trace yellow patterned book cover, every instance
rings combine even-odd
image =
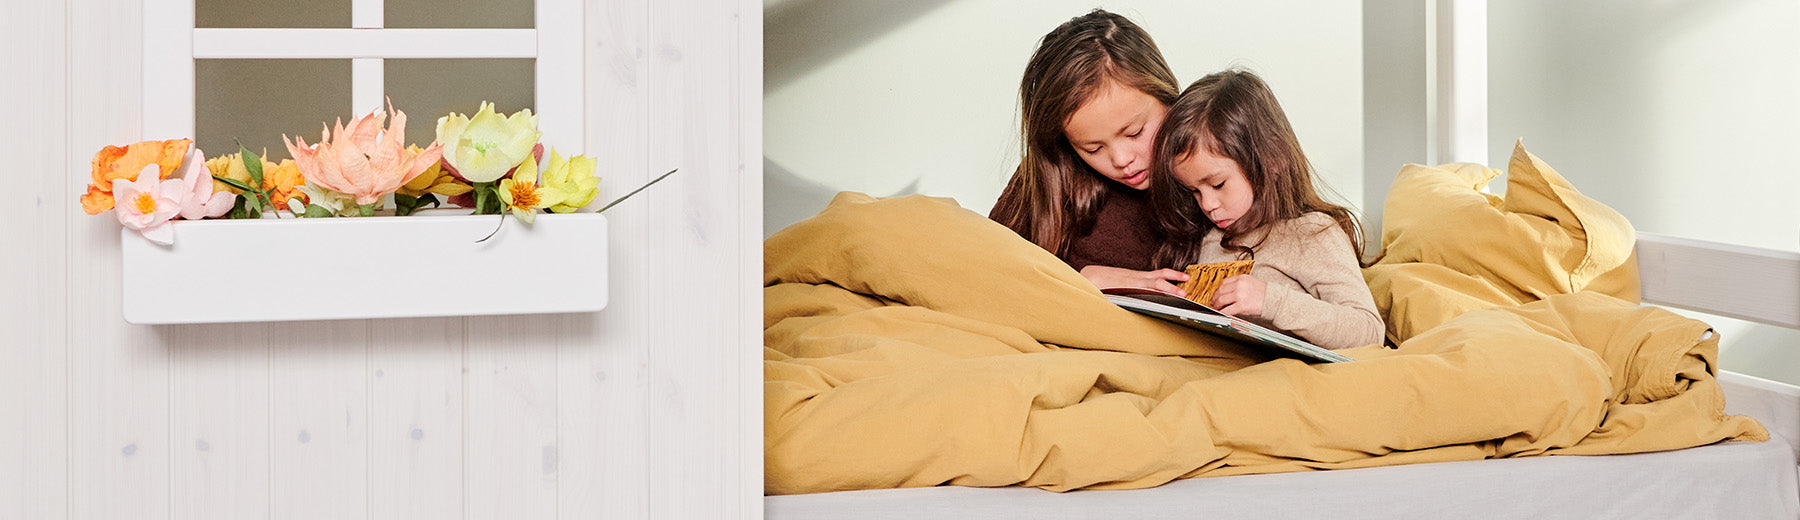
[[[1249,274],[1254,264],[1252,259],[1235,261],[1188,265],[1184,271],[1189,275],[1190,279],[1179,286],[1183,290],[1185,297],[1198,303],[1210,305],[1213,296],[1224,279],[1234,276]]]

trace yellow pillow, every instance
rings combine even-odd
[[[1504,197],[1478,191],[1501,172],[1477,164],[1459,163],[1431,167],[1409,164],[1400,170],[1384,204],[1382,243],[1386,256],[1364,273],[1386,320],[1390,339],[1397,343],[1468,310],[1535,301],[1551,295],[1591,290],[1634,302],[1640,299],[1633,248],[1636,232],[1625,218],[1611,208],[1580,193],[1553,168],[1525,150],[1521,141],[1514,148]],[[1406,264],[1429,264],[1443,269],[1400,268]]]

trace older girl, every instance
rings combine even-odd
[[[1175,284],[1187,280],[1187,275],[1177,270],[1155,268],[1151,261],[1160,240],[1144,193],[1151,185],[1151,147],[1168,106],[1177,96],[1177,85],[1171,71],[1149,34],[1125,17],[1098,9],[1062,24],[1043,38],[1026,68],[1020,90],[1024,157],[989,216],[1063,259],[1098,287],[1140,287],[1181,294]]]

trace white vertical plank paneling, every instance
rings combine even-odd
[[[86,178],[85,163],[73,163],[67,146],[68,108],[67,14],[63,3],[26,3],[14,6],[0,23],[0,48],[34,50],[9,54],[6,74],[0,77],[0,104],[9,115],[32,125],[9,125],[0,132],[9,148],[28,152],[13,157],[10,167],[0,171],[0,181],[10,188],[0,193],[0,225],[11,243],[0,261],[0,285],[10,292],[0,303],[0,330],[9,331],[10,338],[0,344],[0,428],[0,518],[54,519],[67,517],[68,492],[68,254],[66,234],[71,213],[80,214],[68,178]]]
[[[172,369],[170,385],[171,458],[170,485],[172,518],[265,518],[269,516],[270,435],[269,430],[270,351],[268,325],[228,325],[194,325],[159,327],[158,331],[168,339]]]
[[[70,435],[70,510],[72,518],[169,518],[170,481],[169,357],[162,342],[145,328],[124,324],[120,316],[120,281],[116,267],[118,256],[116,222],[96,222],[77,226],[76,239],[85,242],[101,235],[113,239],[109,242],[80,244],[71,248],[72,255],[88,255],[91,259],[72,262],[92,276],[71,278]]]
[[[650,13],[651,55],[649,128],[652,172],[679,165],[681,172],[621,211],[646,211],[650,241],[638,246],[650,248],[654,267],[642,274],[661,287],[638,303],[648,306],[650,357],[649,479],[651,517],[702,518],[754,516],[754,512],[740,511],[739,413],[750,413],[741,408],[740,349],[753,347],[740,332],[738,318],[743,300],[740,275],[742,263],[760,260],[742,258],[739,204],[745,187],[740,176],[738,130],[734,125],[739,93],[735,79],[739,55],[737,3],[700,0],[653,2]]]
[[[556,393],[556,357],[560,318],[553,315],[469,317],[467,338],[465,482],[467,518],[543,519],[556,517],[557,498]],[[529,297],[529,291],[555,288],[520,287],[521,297]],[[504,283],[504,273],[496,273],[487,283]],[[547,263],[572,259],[544,259]]]
[[[691,185],[686,179],[712,180],[716,174],[686,160],[683,140],[685,80],[682,65],[690,51],[688,29],[704,22],[693,18],[684,19],[689,2],[652,2],[649,12],[650,54],[647,109],[648,162],[652,169],[680,168],[684,171],[654,190],[647,190],[635,204],[616,208],[619,212],[642,211],[647,215],[645,241],[635,244],[618,244],[619,249],[642,248],[650,252],[655,264],[634,277],[656,279],[674,273],[665,292],[678,293],[696,288],[698,279],[687,276],[717,271],[702,268],[698,273],[684,273],[686,266],[678,253],[693,249],[691,245],[674,243],[691,241],[687,228],[670,224],[685,220],[684,206]],[[681,435],[689,430],[691,396],[671,381],[672,364],[687,362],[697,357],[684,351],[700,347],[688,341],[670,315],[709,316],[708,309],[685,309],[671,315],[672,305],[653,295],[635,303],[645,307],[651,319],[647,322],[649,405],[647,455],[651,463],[646,480],[651,517],[671,518],[692,517],[694,510],[681,490],[704,494],[704,487],[716,488],[716,480],[683,482],[696,458],[710,458],[702,446],[691,446],[691,435]],[[716,265],[725,263],[715,258]]]
[[[118,223],[110,219],[71,212],[68,243],[69,389],[69,510],[71,518],[167,518],[169,510],[169,475],[168,355],[161,341],[147,328],[127,325],[122,321]],[[69,165],[86,165],[105,144],[128,144],[141,139],[142,11],[139,3],[92,0],[70,0],[67,13],[80,30],[70,32],[68,76]],[[84,191],[88,178],[78,174],[63,179],[71,195]]]
[[[371,323],[370,463],[371,519],[417,518],[443,519],[463,517],[464,452],[463,379],[463,318],[428,318],[378,321]]]
[[[735,156],[740,185],[738,189],[738,274],[734,282],[740,290],[737,307],[737,341],[727,343],[738,348],[736,359],[739,395],[737,406],[739,421],[736,438],[738,445],[738,517],[743,518],[762,518],[763,435],[762,358],[762,272],[762,178],[762,32],[762,4],[755,0],[739,0],[737,31],[738,65],[733,73],[737,88],[734,128],[739,132]]]
[[[650,286],[644,274],[651,265],[645,246],[645,207],[634,204],[625,210],[608,212],[610,241],[607,263],[611,272],[593,274],[609,276],[610,304],[602,313],[565,316],[563,336],[570,339],[558,351],[559,514],[564,518],[649,518],[645,480],[650,467],[646,452],[648,342],[645,328],[649,311],[644,304]],[[614,0],[593,5],[588,11],[585,64],[587,142],[584,153],[597,159],[597,173],[603,180],[596,203],[603,204],[653,178],[647,160],[647,0]]]
[[[271,502],[274,519],[305,519],[328,518],[343,520],[367,518],[369,485],[368,395],[370,320],[346,321],[289,322],[271,325]]]

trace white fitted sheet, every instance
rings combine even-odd
[[[1057,493],[1031,488],[975,488],[952,486],[765,497],[765,512],[770,520],[849,519],[1094,518],[1530,518],[1729,518],[1733,519],[1800,518],[1800,486],[1797,482],[1795,453],[1788,442],[1777,437],[1768,442],[1731,442],[1666,452],[1601,456],[1556,456],[1408,465],[1361,469],[1187,479],[1148,489]]]

